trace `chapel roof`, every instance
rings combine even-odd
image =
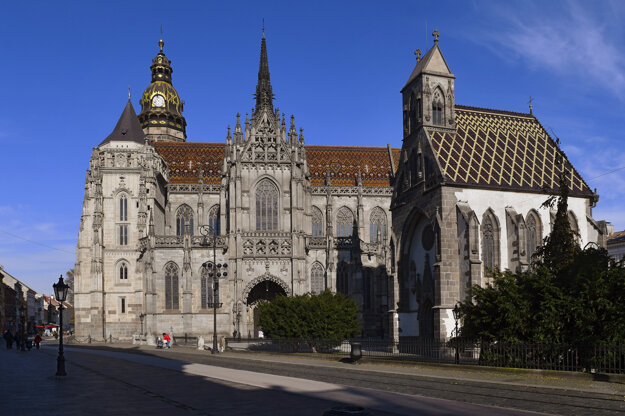
[[[559,176],[563,169],[562,162],[558,163],[558,155],[564,153],[532,114],[520,113],[456,105],[455,109],[456,129],[455,133],[427,128],[433,149],[447,184],[465,185],[479,187],[522,191],[558,193]],[[592,196],[593,192],[565,156],[564,165],[571,196]]]
[[[311,178],[311,186],[323,186],[329,175],[331,186],[353,186],[357,184],[358,176],[360,171],[363,187],[386,187],[391,186],[390,180],[392,173],[388,149],[384,147],[333,146],[305,145],[306,152]],[[162,142],[152,143],[160,155],[165,159],[170,171],[170,183],[197,183],[202,169],[204,183],[216,184],[220,183],[225,147],[224,143]],[[396,172],[399,160],[400,149],[391,149]]]

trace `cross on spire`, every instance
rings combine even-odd
[[[432,34],[433,37],[434,35],[434,41],[436,45],[438,43],[438,39],[440,35],[439,31],[436,29],[435,29]]]
[[[530,115],[532,114],[533,106],[532,104],[534,100],[530,95],[528,103],[529,105]]]
[[[421,51],[420,49],[416,49],[414,52],[414,53],[416,56],[417,62],[419,62],[421,57],[422,52]]]

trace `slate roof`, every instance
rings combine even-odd
[[[109,136],[100,143],[100,146],[112,141],[130,141],[143,144],[145,139],[145,135],[139,121],[135,111],[130,100],[129,99],[114,129]]]
[[[332,186],[353,186],[357,184],[358,173],[360,168],[363,186],[370,187],[390,187],[391,168],[388,149],[383,147],[329,146],[305,145],[312,186],[323,186],[329,171]],[[153,144],[158,152],[165,160],[170,170],[170,183],[197,183],[200,175],[200,169],[203,170],[203,183],[220,184],[225,145],[221,143],[197,143],[155,142]],[[400,149],[392,149],[394,163],[396,171],[399,161]]]
[[[434,152],[447,183],[480,187],[524,191],[558,193],[558,178],[562,169],[562,163],[556,163],[556,156],[560,149],[534,116],[530,114],[519,113],[455,105],[456,134],[427,128]],[[592,196],[592,192],[581,176],[565,158],[566,179],[570,184],[571,196]]]

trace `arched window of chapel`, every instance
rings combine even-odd
[[[444,109],[442,94],[438,90],[434,95],[432,103],[432,110],[433,124],[438,125],[443,125],[444,114],[443,107]]]
[[[128,219],[128,200],[126,195],[125,194],[121,194],[119,198],[119,220],[122,221],[127,221]]]
[[[314,206],[312,208],[312,237],[322,237],[324,234],[323,213],[318,207]]]
[[[174,310],[179,308],[179,269],[177,265],[173,262],[169,262],[165,267],[165,309]]]
[[[278,215],[279,203],[278,205],[279,191],[275,184],[270,179],[263,179],[258,184],[256,188],[256,230],[263,231],[278,231]]]
[[[315,262],[311,268],[311,273],[310,277],[311,281],[311,294],[317,294],[322,293],[325,287],[324,282],[324,268],[319,262]]]
[[[190,235],[194,235],[194,215],[193,211],[191,207],[183,203],[178,209],[176,215],[176,235],[180,236],[184,235],[186,231],[186,227],[189,225]]]
[[[353,230],[354,216],[351,210],[347,207],[343,206],[339,210],[337,214],[337,237],[351,237]]]
[[[214,277],[210,275],[213,270],[214,272],[212,262],[207,262],[202,265],[200,273],[201,277],[201,308],[206,309],[211,308],[214,302],[218,303],[218,298],[216,302],[214,299],[214,290],[213,286],[214,282]]]
[[[122,282],[126,282],[128,278],[128,274],[129,266],[127,262],[126,261],[122,261],[118,263],[118,279]]]
[[[210,230],[210,234],[220,235],[220,209],[219,205],[213,205],[209,211],[208,219],[208,223]]]
[[[540,217],[538,215],[535,211],[530,211],[526,218],[526,224],[527,252],[528,258],[531,262],[532,256],[536,250],[541,244],[542,238],[542,229]]]
[[[387,228],[387,218],[384,210],[379,207],[375,207],[371,212],[370,217],[370,239],[371,243],[377,243],[379,238],[382,243],[386,240]]]
[[[482,259],[484,267],[484,271],[493,270],[499,268],[499,255],[500,251],[499,246],[500,234],[498,222],[493,212],[489,209],[484,214],[481,228],[482,238]]]

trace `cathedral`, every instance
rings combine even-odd
[[[438,46],[438,32],[434,31],[434,46],[422,57],[417,53],[417,64],[402,90],[403,148],[306,145],[303,131],[275,107],[263,30],[254,109],[242,119],[238,113],[233,132],[229,127],[224,143],[187,142],[183,102],[173,85],[171,61],[165,56],[163,40],[151,66],[151,82],[141,96],[139,116],[129,99],[112,133],[93,150],[86,177],[75,268],[75,335],[80,339],[152,339],[163,331],[178,336],[212,337],[214,323],[219,337],[255,337],[259,335],[257,304],[279,295],[293,295],[331,290],[343,293],[358,302],[363,337],[441,339],[452,337],[454,304],[466,297],[469,286],[487,284],[490,269],[526,270],[536,247],[550,231],[553,212],[540,206],[549,194],[558,194],[558,178],[564,174],[571,190],[569,218],[582,246],[592,242],[605,245],[605,222],[592,219],[592,209],[598,199],[537,120],[530,114],[455,105],[455,79]]]

